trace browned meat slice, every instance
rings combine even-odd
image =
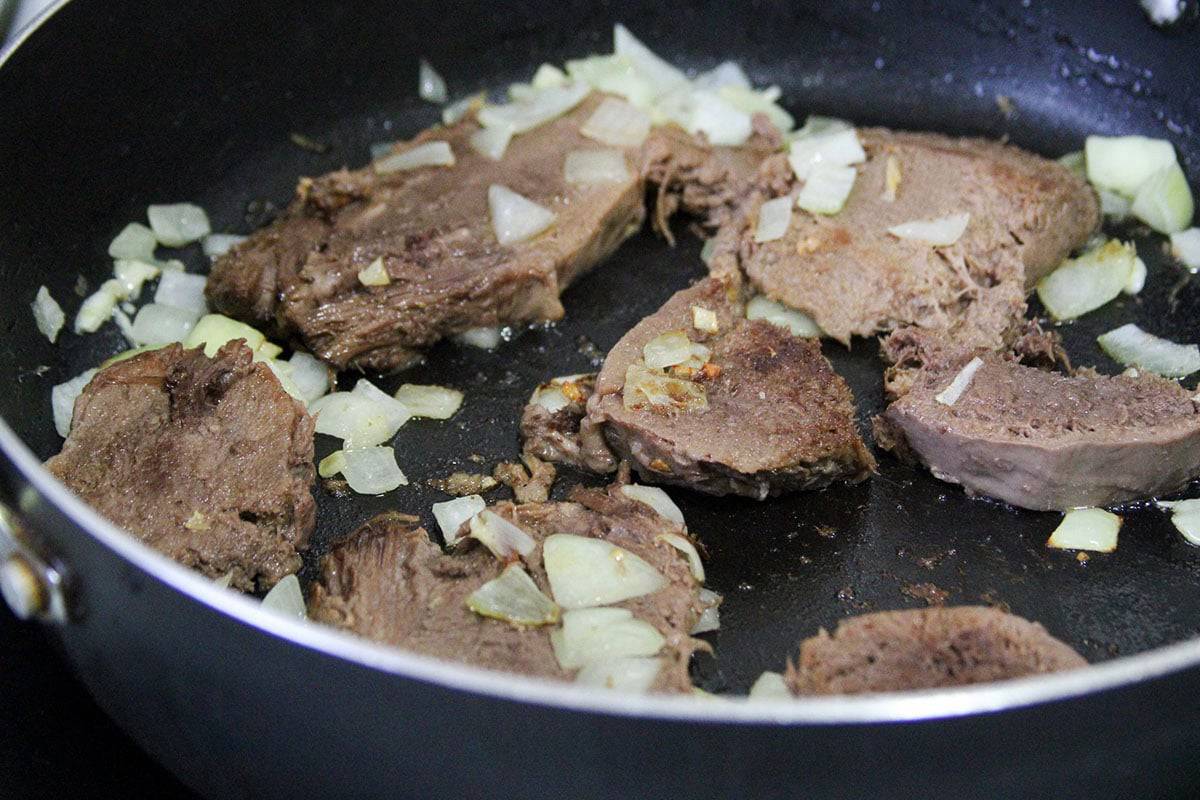
[[[559,626],[523,627],[476,614],[467,607],[467,597],[501,573],[506,565],[481,546],[468,547],[463,553],[444,554],[410,516],[387,514],[373,519],[333,549],[323,562],[322,574],[309,603],[311,617],[349,630],[359,635],[419,653],[504,671],[569,681],[575,671],[561,668],[551,643],[550,630]],[[561,534],[604,540],[642,558],[667,579],[664,589],[616,604],[657,629],[665,639],[655,688],[660,691],[686,692],[692,689],[687,669],[690,656],[699,644],[688,635],[704,608],[686,560],[660,536],[682,531],[645,505],[626,498],[615,485],[608,490],[575,489],[570,502],[512,504],[505,502],[491,506],[489,510],[520,527],[539,545],[523,559],[523,566],[547,598],[553,596],[543,562],[541,545],[550,535]]]
[[[1002,348],[1009,330],[1023,318],[1025,292],[1098,228],[1100,215],[1097,197],[1082,179],[1055,163],[997,142],[863,128],[858,134],[867,154],[844,210],[830,217],[797,211],[784,238],[755,244],[753,235],[760,203],[795,190],[795,179],[780,181],[788,167],[780,155],[762,170],[772,185],[760,189],[720,234],[714,273],[741,268],[759,291],[811,316],[829,335],[841,341],[909,326],[942,333],[960,347]],[[963,212],[971,214],[967,230],[957,243],[942,248],[890,235],[887,228],[906,222],[934,219]],[[899,178],[894,200],[885,199],[889,162]]]
[[[836,480],[859,481],[870,475],[875,463],[857,431],[852,393],[821,353],[819,341],[801,338],[763,320],[746,320],[736,280],[709,278],[674,295],[658,312],[640,322],[612,348],[597,379],[595,393],[588,402],[588,421],[601,429],[615,453],[632,463],[644,480],[684,486],[713,494],[742,494],[760,499],[792,490],[822,487]],[[704,366],[670,368],[678,377],[647,372],[643,355],[646,344],[667,333],[681,333],[710,351]],[[706,333],[694,326],[694,307],[715,313],[716,333]]]
[[[989,682],[1086,667],[1087,662],[1067,645],[1051,636],[1041,625],[992,608],[967,606],[872,613],[842,620],[832,635],[823,630],[802,642],[797,663],[788,665],[785,681],[789,689],[796,695],[854,694],[924,689]]]
[[[579,469],[599,473],[607,473],[616,469],[616,460],[609,449],[599,428],[586,419],[586,405],[594,390],[596,374],[582,374],[555,378],[539,386],[524,409],[520,425],[524,451],[543,461],[568,464]]]
[[[1082,506],[1102,506],[1174,491],[1200,473],[1200,405],[1178,384],[1150,374],[1108,377],[1087,370],[1071,376],[1025,366],[994,354],[986,354],[961,396],[950,406],[936,400],[968,362],[969,354],[949,364],[923,371],[907,395],[889,407],[876,426],[880,445],[914,455],[941,479],[962,484],[969,492],[994,497],[1024,508],[1058,510]]]
[[[286,394],[268,367],[252,361],[252,352],[238,340],[223,347],[212,357],[174,345],[138,355],[101,370],[76,400],[72,430],[60,454],[48,460],[46,468],[100,513],[166,555],[213,578],[232,573],[232,585],[245,590],[268,587],[301,566],[297,550],[305,545],[314,527],[313,421],[302,404]]]
[[[639,227],[644,216],[638,151],[628,150],[629,178],[620,182],[570,186],[564,178],[564,159],[571,151],[603,149],[578,131],[603,97],[594,93],[567,115],[514,138],[501,161],[490,160],[469,146],[470,136],[480,128],[472,117],[449,127],[432,128],[396,150],[436,141],[449,143],[457,164],[381,174],[370,167],[301,181],[296,199],[286,216],[216,261],[209,282],[208,297],[216,309],[257,323],[274,319],[287,334],[298,336],[318,356],[339,368],[397,369],[414,361],[422,350],[449,335],[475,327],[513,325],[561,318],[560,294],[572,281],[604,258]],[[502,247],[492,231],[487,195],[492,184],[500,184],[558,214],[554,227],[528,241]],[[381,258],[391,283],[380,286],[363,286],[357,274]]]

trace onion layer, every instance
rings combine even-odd
[[[65,322],[65,314],[60,306],[51,295],[47,287],[43,285],[39,289],[31,306],[36,325],[40,333],[46,337],[50,342],[54,343]]]
[[[658,591],[666,586],[667,581],[656,569],[634,553],[602,540],[566,534],[553,534],[543,543],[543,560],[554,598],[564,608],[572,609],[606,605]]]
[[[1128,286],[1135,267],[1136,251],[1131,243],[1122,243],[1116,240],[1110,240],[1102,246],[1087,252],[1075,259],[1070,259],[1052,273],[1041,280],[1037,288],[1038,295],[1048,312],[1057,320],[1072,319],[1102,306],[1114,299]]]
[[[456,544],[463,536],[459,535],[462,525],[486,509],[486,503],[480,495],[468,495],[443,502],[432,504],[432,512],[442,532],[445,543],[449,546]]]
[[[263,599],[261,604],[262,608],[287,616],[303,619],[307,617],[307,613],[303,595],[297,576],[292,574],[286,576],[276,583]]]
[[[518,564],[509,564],[500,576],[484,584],[467,598],[467,607],[479,615],[522,626],[536,626],[554,624],[560,619],[560,608],[541,592],[531,577]]]
[[[158,242],[169,247],[181,247],[201,239],[212,232],[206,212],[200,207],[190,203],[177,203],[179,204],[153,205],[148,207],[147,214],[151,228]]]
[[[393,396],[409,410],[412,416],[435,419],[448,419],[454,415],[462,405],[464,398],[463,392],[444,386],[403,384]]]
[[[488,190],[488,201],[493,230],[498,242],[505,247],[531,239],[544,231],[554,223],[557,214],[542,206],[537,204],[501,185],[492,185]]]
[[[1104,352],[1123,365],[1137,367],[1170,378],[1184,377],[1200,370],[1200,348],[1195,344],[1178,344],[1149,334],[1134,324],[1127,324],[1101,335],[1097,340]]]
[[[1052,534],[1047,542],[1047,546],[1060,549],[1083,550],[1101,552],[1113,552],[1117,546],[1118,533],[1123,520],[1118,516],[1100,508],[1081,508],[1066,512],[1062,521]]]

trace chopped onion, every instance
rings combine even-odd
[[[131,333],[134,344],[139,346],[150,345],[162,346],[174,342],[183,342],[197,322],[199,315],[191,311],[168,305],[153,303],[144,306],[138,311],[132,326]]]
[[[764,671],[751,687],[749,694],[750,699],[791,699],[793,696],[787,686],[783,675],[779,673],[770,671]]]
[[[42,285],[39,289],[31,306],[37,328],[50,342],[54,343],[65,322],[65,315],[60,305],[54,300],[46,286]]]
[[[513,136],[512,129],[501,127],[481,128],[471,134],[468,141],[472,149],[491,160],[498,161],[502,159]]]
[[[455,498],[448,501],[432,504],[432,512],[442,532],[445,543],[449,546],[454,545],[466,535],[460,537],[459,532],[463,524],[485,510],[486,504],[481,495],[476,494]]]
[[[717,91],[727,87],[735,87],[748,90],[752,88],[750,80],[738,63],[731,61],[724,61],[714,68],[697,76],[692,82],[694,88]]]
[[[1089,251],[1076,258],[1065,261],[1063,265],[1040,281],[1037,288],[1039,298],[1051,316],[1059,320],[1073,319],[1100,307],[1114,299],[1128,286],[1135,267],[1136,251],[1132,244],[1111,240],[1102,246]]]
[[[1085,162],[1088,180],[1096,186],[1132,198],[1145,182],[1161,170],[1176,163],[1175,149],[1168,141],[1140,136],[1124,136],[1118,137],[1088,136],[1085,147]]]
[[[688,560],[691,573],[698,583],[702,583],[706,579],[702,560],[694,544],[687,538],[678,534],[662,534],[656,537],[656,541],[663,541],[682,553]]]
[[[118,295],[121,299],[136,298],[140,293],[145,281],[157,277],[160,273],[160,269],[156,265],[134,260],[121,259],[114,262],[114,277],[122,287]]]
[[[262,357],[261,352],[255,354],[255,360],[260,361],[273,373],[283,390],[293,398],[306,405],[308,401],[293,379],[291,366],[288,362],[278,361],[271,357]]]
[[[114,308],[112,315],[112,319],[126,340],[131,344],[135,344],[132,329],[132,322],[130,318],[123,308]]]
[[[148,207],[147,214],[150,226],[158,242],[169,247],[181,247],[201,239],[212,231],[206,212],[201,207],[188,203],[153,205]]]
[[[61,437],[66,438],[70,432],[71,428],[75,401],[98,371],[97,369],[90,369],[61,384],[55,385],[51,391],[51,400],[54,424],[56,430]]]
[[[1105,189],[1098,189],[1097,193],[1100,199],[1102,214],[1113,221],[1122,221],[1129,215],[1131,208],[1131,201],[1125,197]]]
[[[255,360],[273,360],[281,354],[283,349],[281,346],[269,341],[265,341],[255,350]]]
[[[682,512],[662,488],[633,484],[629,484],[621,487],[621,492],[630,499],[648,506],[658,513],[662,517],[683,527],[686,525]]]
[[[780,132],[791,131],[795,124],[795,119],[776,102],[782,93],[778,86],[772,86],[759,92],[748,87],[728,85],[717,89],[718,96],[734,108],[748,114],[763,113]]]
[[[485,100],[485,94],[481,92],[453,102],[443,108],[442,113],[442,121],[444,125],[449,126],[456,124],[470,113],[482,107]]]
[[[711,590],[700,587],[698,595],[699,601],[704,604],[704,608],[697,621],[690,631],[690,635],[694,635],[714,631],[720,629],[720,620],[719,607],[723,599],[721,595]]]
[[[652,688],[662,667],[662,660],[657,658],[618,658],[585,665],[576,675],[575,682],[582,685],[631,693],[646,693]]]
[[[699,306],[691,306],[693,328],[704,333],[716,334],[719,330],[719,321],[716,313],[709,309]]]
[[[587,664],[614,658],[652,656],[659,652],[666,641],[656,628],[643,620],[635,619],[627,608],[585,608],[565,611],[562,615],[562,628],[551,632],[551,640],[556,658],[564,670],[579,669]]]
[[[1183,13],[1187,6],[1183,0],[1141,0],[1140,4],[1151,21],[1155,24],[1161,26],[1167,26],[1177,21]]]
[[[395,140],[386,142],[377,142],[369,145],[369,151],[372,161],[376,161],[392,153],[396,144]]]
[[[646,113],[628,102],[620,99],[609,97],[604,99],[580,128],[580,134],[613,147],[640,147],[650,132],[651,120]]]
[[[623,25],[619,23],[614,26],[614,54],[627,60],[639,74],[645,77],[657,90],[658,94],[664,94],[674,89],[687,85],[688,81],[684,73],[654,53],[640,41]]]
[[[585,400],[582,389],[575,384],[582,379],[595,376],[590,374],[577,374],[565,376],[556,377],[538,387],[531,396],[530,402],[538,405],[553,413],[558,411],[573,403],[583,404]]]
[[[233,234],[219,233],[213,233],[204,237],[202,241],[202,252],[211,259],[215,259],[226,254],[235,246],[246,240],[246,236]]]
[[[482,616],[524,626],[538,626],[558,623],[561,613],[559,607],[541,592],[531,577],[517,564],[509,564],[498,577],[484,584],[467,598],[467,605],[470,610]]]
[[[98,290],[83,301],[74,321],[74,329],[76,333],[88,333],[95,332],[102,324],[110,319],[117,304],[122,298],[121,294],[124,290],[120,282],[114,279],[109,279],[104,282]]]
[[[1179,344],[1151,335],[1132,323],[1122,326],[1099,336],[1097,340],[1102,350],[1117,362],[1127,366],[1132,365],[1169,378],[1183,377],[1200,370],[1200,348],[1195,344]]]
[[[111,242],[108,249],[109,256],[115,259],[127,259],[153,261],[154,255],[158,242],[154,232],[148,227],[136,222],[128,224]]]
[[[1200,545],[1200,500],[1193,499],[1178,501],[1158,501],[1157,506],[1172,511],[1172,522],[1188,543],[1194,545]]]
[[[802,139],[818,137],[853,129],[853,125],[848,121],[837,118],[815,115],[810,115],[806,118],[804,126],[789,137],[792,142]]]
[[[520,556],[528,556],[536,547],[536,541],[515,524],[493,512],[485,510],[470,518],[470,531],[468,535],[483,544],[494,556],[502,561],[510,561]]]
[[[794,199],[790,196],[784,196],[764,202],[760,207],[754,239],[758,243],[770,242],[782,238],[786,233],[790,224]]]
[[[234,574],[232,570],[230,570],[220,577],[213,580],[214,585],[228,590],[231,586]]]
[[[911,221],[888,228],[888,232],[897,238],[924,242],[933,246],[949,246],[957,242],[965,231],[970,221],[970,213],[961,213],[930,220]]]
[[[576,185],[619,184],[629,180],[631,176],[623,153],[618,150],[596,150],[584,151],[571,151],[566,156],[564,166],[564,176],[566,183]]]
[[[1200,269],[1200,228],[1193,227],[1181,232],[1172,233],[1170,237],[1172,254],[1190,270],[1194,272]]]
[[[101,362],[99,369],[102,370],[117,363],[121,362],[150,351],[161,349],[156,346],[142,346],[133,348],[121,352]]]
[[[715,238],[709,238],[704,243],[701,249],[700,256],[701,260],[706,266],[711,265],[715,252],[717,243]]]
[[[1086,179],[1086,168],[1085,155],[1083,151],[1074,151],[1063,155],[1057,159],[1058,163],[1080,177]]]
[[[307,613],[304,599],[297,575],[291,574],[286,576],[276,583],[263,599],[261,603],[262,608],[290,617],[307,618]]]
[[[885,187],[881,197],[885,202],[893,202],[896,200],[898,191],[902,178],[902,171],[898,159],[893,155],[889,155],[885,164]]]
[[[627,367],[623,392],[623,406],[628,410],[636,410],[644,408],[647,404],[664,409],[671,409],[684,412],[705,410],[708,406],[706,389],[696,382],[676,378],[652,371],[641,365],[634,364]]]
[[[565,85],[537,90],[524,99],[501,105],[486,105],[477,112],[477,120],[485,127],[506,129],[515,134],[526,132],[555,119],[568,112],[581,102],[590,91],[590,87],[583,83],[573,82]]]
[[[231,341],[239,339],[244,340],[247,347],[254,352],[267,343],[264,335],[252,327],[219,314],[209,314],[199,319],[182,343],[188,349],[203,346],[206,357],[213,357],[222,346]]]
[[[606,605],[656,592],[666,586],[667,581],[656,569],[634,553],[602,540],[566,534],[555,534],[548,537],[543,544],[543,562],[555,600],[565,608],[572,609]]]
[[[367,267],[357,273],[358,280],[362,285],[370,287],[390,285],[391,280],[383,261],[383,257],[378,257]]]
[[[454,339],[458,342],[482,349],[493,350],[500,344],[502,338],[500,329],[493,327],[480,327],[466,330],[455,335]]]
[[[823,332],[811,318],[799,311],[772,300],[762,295],[758,295],[750,300],[746,306],[746,317],[750,320],[762,319],[770,323],[786,329],[794,335],[802,337],[820,337]]]
[[[801,180],[808,180],[816,170],[827,167],[845,167],[864,162],[867,157],[853,128],[840,128],[823,133],[797,138],[790,144],[788,160],[796,177]]]
[[[410,409],[403,403],[380,389],[364,377],[359,379],[351,393],[360,396],[376,404],[385,414],[393,433],[409,421],[413,415]]]
[[[463,392],[444,386],[403,384],[393,396],[407,408],[413,416],[434,419],[449,419],[458,411],[464,400]]]
[[[568,81],[567,75],[559,68],[553,64],[543,63],[535,72],[530,83],[534,89],[543,89],[564,86]]]
[[[566,62],[567,71],[573,80],[584,83],[599,91],[624,97],[636,106],[645,110],[653,110],[655,98],[661,93],[648,78],[637,71],[629,59],[618,55],[602,55]]]
[[[796,201],[798,207],[815,214],[833,215],[841,211],[854,185],[857,175],[856,169],[850,166],[842,167],[832,167],[822,166],[811,171]]]
[[[345,451],[340,449],[331,453],[320,461],[318,465],[318,475],[322,478],[330,478],[342,472],[346,466]]]
[[[314,415],[316,432],[343,439],[345,447],[365,447],[377,445],[391,438],[396,432],[390,422],[387,410],[361,393],[343,392],[334,392],[318,399],[311,404],[309,410]]]
[[[737,147],[745,144],[752,132],[752,122],[750,114],[735,107],[715,92],[701,90],[692,93],[690,123],[687,127],[691,133],[703,133],[711,144],[718,146],[728,146]]]
[[[310,404],[328,392],[330,387],[329,372],[328,367],[322,362],[309,354],[301,352],[295,352],[287,362],[291,367],[291,377],[306,404]]]
[[[692,356],[692,343],[684,331],[668,331],[649,340],[643,347],[643,355],[646,366],[652,369],[660,369],[684,363]]]
[[[1183,231],[1191,225],[1194,212],[1194,202],[1186,176],[1178,164],[1173,163],[1150,177],[1139,189],[1134,199],[1130,210],[1133,215],[1160,233],[1169,234]]]
[[[385,174],[411,170],[432,166],[453,166],[456,162],[453,152],[449,144],[443,141],[432,141],[417,146],[410,149],[381,158],[373,163],[374,170],[379,173]]]
[[[408,481],[396,463],[394,448],[375,446],[344,450],[345,463],[341,471],[350,488],[358,494],[371,495],[379,495],[393,490],[402,485],[407,485]]]
[[[553,224],[557,215],[548,209],[529,200],[504,186],[494,184],[488,188],[488,201],[493,230],[498,242],[504,246],[519,243],[532,238],[543,232]]]
[[[947,388],[935,396],[936,402],[949,406],[953,406],[967,389],[978,369],[984,364],[980,358],[976,357],[970,360],[957,374]]]
[[[163,272],[154,295],[154,303],[172,306],[193,312],[198,315],[206,314],[208,310],[205,294],[207,280],[206,276],[177,272]]]
[[[1113,552],[1117,546],[1118,533],[1122,522],[1121,517],[1099,508],[1081,508],[1067,511],[1062,521],[1052,534],[1047,542],[1047,546],[1059,549],[1082,550],[1101,552]]]
[[[1134,296],[1140,293],[1144,287],[1148,274],[1148,270],[1143,260],[1140,257],[1135,259],[1133,269],[1128,284],[1124,287],[1123,292],[1128,295]]]
[[[442,105],[448,102],[448,94],[446,82],[427,60],[422,57],[419,61],[418,92],[420,98],[429,102]]]

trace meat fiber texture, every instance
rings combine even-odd
[[[212,359],[176,344],[141,354],[100,370],[75,403],[73,426],[61,453],[48,460],[47,469],[102,515],[166,555],[213,578],[232,573],[232,585],[245,590],[268,587],[300,567],[299,549],[305,546],[314,526],[313,421],[302,404],[287,394],[265,364],[254,363],[251,351],[239,340],[223,346]]]

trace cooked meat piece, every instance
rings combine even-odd
[[[495,467],[493,474],[495,479],[512,489],[516,503],[543,502],[548,500],[557,472],[554,466],[528,453],[524,453],[521,457],[522,463],[510,462],[502,462]]]
[[[602,146],[578,132],[603,97],[594,93],[567,115],[514,138],[501,161],[494,161],[473,150],[468,139],[479,127],[473,118],[426,131],[396,151],[437,140],[451,144],[457,164],[381,174],[370,167],[301,181],[295,202],[284,217],[215,262],[207,293],[215,309],[258,323],[273,319],[286,334],[298,336],[317,355],[335,366],[388,371],[411,364],[424,349],[449,335],[475,327],[511,325],[558,319],[564,313],[558,297],[572,281],[604,258],[639,227],[644,216],[638,152],[628,151],[629,177],[623,182],[578,186],[565,183],[564,159],[573,150],[600,150]],[[501,247],[492,230],[487,195],[489,185],[500,184],[558,214],[554,227],[527,242]],[[364,286],[357,274],[380,257],[391,281],[385,286]]]
[[[784,329],[761,320],[746,321],[736,280],[709,278],[675,294],[659,311],[639,323],[612,348],[597,379],[595,393],[588,402],[588,420],[602,430],[613,451],[630,462],[648,482],[681,485],[716,495],[739,494],[761,499],[788,491],[822,487],[836,480],[861,481],[872,472],[875,462],[856,430],[854,402],[849,389],[821,353],[819,341],[795,337]],[[643,346],[666,332],[682,332],[711,351],[707,366],[695,371],[694,380],[674,380],[656,405],[642,390],[627,387],[627,372],[644,366]],[[708,335],[693,327],[693,305],[716,313],[718,332]],[[678,408],[679,391],[702,392],[703,404]]]
[[[924,370],[908,393],[886,410],[876,427],[881,446],[912,454],[941,479],[962,484],[969,492],[989,496],[1029,509],[1062,510],[1083,506],[1102,506],[1174,491],[1200,473],[1200,407],[1181,385],[1144,372],[1137,377],[1103,376],[1087,370],[1071,376],[1025,366],[995,354],[983,354],[981,366],[953,406],[935,400],[968,361],[969,355],[940,368]]]
[[[325,559],[309,605],[311,618],[350,630],[359,635],[419,653],[503,671],[567,680],[572,674],[559,666],[551,646],[548,628],[521,628],[476,614],[467,608],[467,597],[486,582],[498,576],[505,566],[482,546],[471,547],[462,553],[447,555],[434,545],[413,517],[389,513],[373,519],[333,549]],[[668,585],[658,592],[618,604],[654,626],[665,636],[664,665],[656,685],[659,691],[690,692],[689,657],[699,644],[688,635],[704,607],[685,558],[657,536],[680,530],[644,505],[624,497],[615,485],[607,491],[576,489],[570,502],[495,504],[489,509],[520,527],[539,543],[552,534],[567,534],[604,539],[645,559],[668,579]],[[529,573],[547,596],[551,594],[539,547],[523,560]]]
[[[252,352],[239,340],[223,346],[212,359],[176,344],[138,355],[100,370],[75,403],[73,426],[61,453],[47,461],[47,468],[98,512],[166,555],[213,578],[232,573],[232,585],[242,589],[266,588],[301,566],[297,550],[305,546],[314,526],[313,422],[303,405],[284,392],[275,376],[264,364],[252,362]]]
[[[594,390],[596,374],[584,374],[559,377],[539,386],[524,409],[520,425],[524,451],[543,461],[568,464],[579,469],[602,474],[616,469],[616,459],[609,449],[599,428],[585,418],[587,402]]]
[[[1086,667],[1087,662],[1067,645],[1051,636],[1041,625],[991,608],[966,606],[872,613],[841,620],[832,636],[823,630],[801,643],[798,661],[788,665],[785,680],[789,689],[796,695],[831,695],[913,690],[982,683]]]
[[[761,169],[773,185],[758,190],[720,234],[713,272],[730,271],[736,262],[759,291],[811,316],[829,335],[841,341],[908,326],[945,333],[961,346],[999,349],[1007,332],[1024,315],[1024,293],[1074,249],[1083,244],[1101,221],[1097,197],[1083,180],[1058,164],[996,142],[863,128],[858,135],[868,155],[844,209],[831,217],[797,211],[783,239],[755,244],[753,237],[760,202],[795,190],[779,177],[788,169],[782,155]],[[900,223],[932,219],[963,212],[971,214],[968,230],[955,245],[935,248],[923,242],[897,239],[886,230]],[[884,198],[888,160],[900,168],[900,182],[893,201]]]

